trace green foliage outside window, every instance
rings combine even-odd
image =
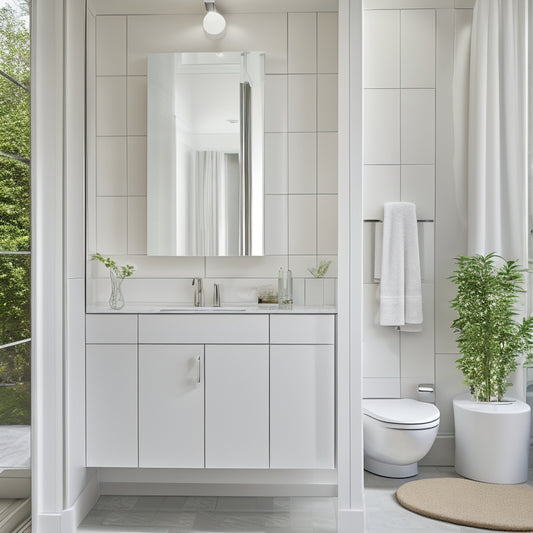
[[[0,214],[0,303],[0,346],[31,337],[30,316],[31,255],[11,254],[4,252],[29,252],[31,244],[30,237],[30,92],[30,39],[29,30],[18,11],[9,6],[0,8]],[[30,342],[0,350],[0,424],[30,424]]]

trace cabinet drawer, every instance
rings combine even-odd
[[[86,315],[86,342],[89,344],[137,344],[137,315],[118,315],[108,314],[92,315]]]
[[[190,344],[230,344],[235,343],[264,344],[268,343],[268,315],[192,315],[183,314],[179,315],[139,315],[139,342],[152,344],[163,343]]]
[[[334,315],[270,315],[270,342],[273,344],[335,344],[335,319]]]

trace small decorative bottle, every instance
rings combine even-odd
[[[293,301],[293,296],[292,273],[290,269],[285,270],[281,267],[278,274],[278,301],[280,309],[292,309]]]

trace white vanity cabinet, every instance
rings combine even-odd
[[[204,345],[139,345],[138,417],[139,421],[139,467],[161,467],[204,468]]]
[[[137,355],[137,320],[135,316],[125,316],[88,315],[86,323],[86,338],[88,343],[86,347],[86,422],[87,440],[86,444],[87,466],[103,466],[134,467],[138,466],[137,446],[138,425],[137,410],[138,378]]]
[[[270,468],[304,468],[315,469],[335,467],[335,321],[333,315],[271,315],[270,332]]]
[[[206,356],[205,376],[206,384],[206,408],[205,417],[206,439],[206,468],[269,468],[269,345],[206,345]]]
[[[87,315],[86,376],[87,406],[87,465],[101,467],[273,469],[334,469],[335,463],[335,316],[331,314],[279,314],[257,313],[233,314],[125,314],[104,313]]]

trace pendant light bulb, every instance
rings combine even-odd
[[[206,1],[204,3],[207,11],[202,23],[204,31],[207,37],[211,39],[220,39],[225,35],[226,25],[225,17],[216,10],[214,1]]]

